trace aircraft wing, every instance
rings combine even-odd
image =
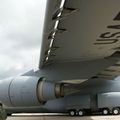
[[[91,77],[100,77],[108,79],[110,79],[118,75],[119,75],[120,61],[119,63],[120,51],[120,5],[120,0],[64,0],[52,0],[48,0],[47,2],[45,19],[44,26],[42,43],[41,48],[41,52],[39,68],[41,69],[52,64],[62,63],[75,62],[92,61],[96,60],[105,59],[112,61],[110,65],[104,65],[100,71],[94,72],[94,76],[92,73]],[[96,67],[100,67],[102,66],[98,66]]]

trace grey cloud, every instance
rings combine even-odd
[[[18,74],[38,66],[40,53],[40,47],[42,36],[41,37],[42,34],[44,19],[45,6],[46,0],[1,0],[0,3],[0,79]]]

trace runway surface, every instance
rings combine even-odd
[[[46,115],[28,115],[30,116],[26,115],[16,115],[14,116],[8,117],[7,120],[120,120],[120,115],[118,116],[94,116],[80,117],[74,117],[64,116],[66,115],[62,116],[64,115],[60,116],[56,115],[58,116],[48,115],[50,116]]]

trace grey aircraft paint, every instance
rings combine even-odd
[[[76,105],[76,108],[79,108],[81,103],[83,105],[87,103],[87,106],[85,105],[87,107],[89,107],[89,104],[91,105],[90,107],[96,107],[95,109],[99,108],[98,107],[98,105],[97,107],[95,101],[88,97],[87,97],[88,95],[93,96],[97,95],[98,94],[109,93],[113,94],[117,92],[118,93],[120,94],[120,86],[119,88],[120,84],[119,77],[115,80],[108,80],[110,81],[102,80],[97,80],[95,79],[89,80],[79,85],[74,85],[75,88],[79,88],[79,92],[65,96],[65,97],[57,99],[47,101],[45,104],[38,107],[39,106],[35,107],[30,107],[24,108],[26,107],[22,108],[18,107],[14,108],[9,108],[8,106],[7,111],[10,112],[67,112],[68,109],[73,108],[75,107],[72,107]],[[86,96],[85,98],[83,97]],[[120,106],[120,103],[118,103],[119,104]]]
[[[102,99],[104,94],[109,95],[115,96],[114,93],[120,93],[120,77],[116,78],[120,73],[120,62],[119,64],[120,56],[120,42],[119,38],[120,32],[119,33],[120,25],[119,27],[120,16],[119,12],[120,8],[120,0],[74,0],[66,0],[64,6],[60,7],[61,1],[55,0],[48,0],[46,6],[46,10],[45,19],[43,27],[41,50],[40,59],[39,70],[35,72],[34,71],[30,71],[18,77],[11,79],[0,81],[0,101],[7,105],[6,109],[10,111],[14,110],[14,112],[34,111],[39,112],[67,112],[68,109],[75,107],[74,109],[86,108],[86,109],[90,107],[93,111],[98,108],[98,101],[95,99],[98,94]],[[75,79],[82,80],[88,80],[80,84],[69,84],[62,81],[66,80],[70,80],[74,81]],[[69,92],[69,90],[75,92],[71,94],[71,92],[68,94],[63,92]],[[62,86],[64,82],[66,86]],[[45,78],[45,82],[43,79],[40,78]],[[9,108],[10,105],[13,108]],[[114,101],[111,102],[114,103]]]

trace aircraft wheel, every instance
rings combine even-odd
[[[85,110],[79,110],[78,113],[79,116],[83,116],[85,112],[83,111]]]
[[[108,115],[109,113],[109,109],[108,108],[104,108],[102,111],[103,116],[104,115]]]
[[[120,109],[118,108],[113,108],[112,112],[115,116],[116,115],[120,114]]]
[[[69,115],[71,116],[75,116],[76,114],[76,110],[69,110]]]

